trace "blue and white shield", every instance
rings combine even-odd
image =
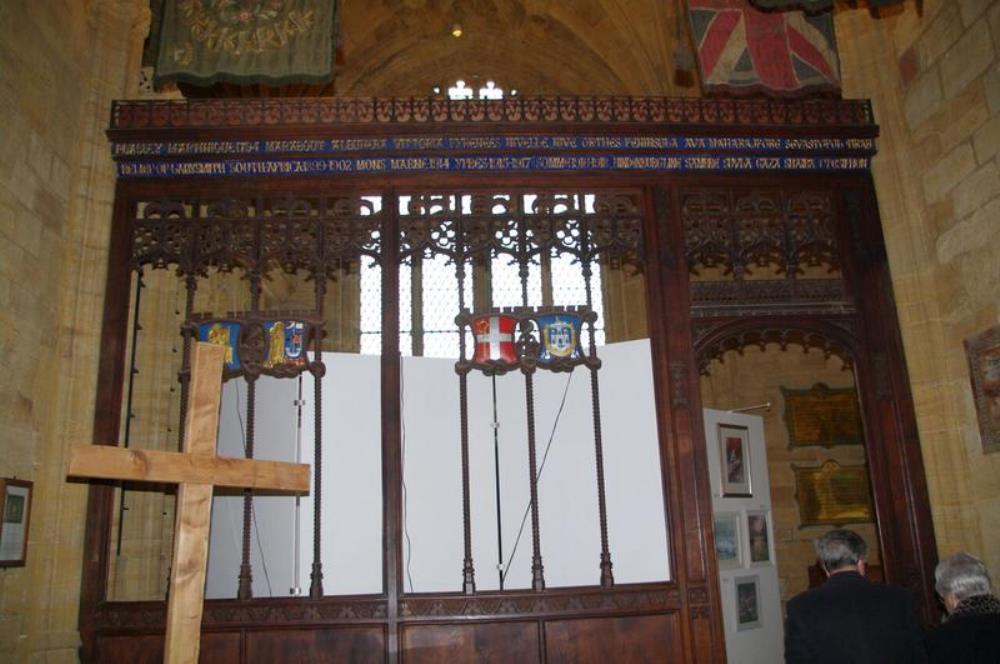
[[[541,343],[538,360],[542,363],[550,363],[558,360],[578,358],[583,356],[580,340],[582,321],[578,316],[570,314],[555,314],[537,317],[537,322],[541,339]]]

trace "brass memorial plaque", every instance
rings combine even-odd
[[[867,472],[865,466],[841,466],[835,461],[830,460],[817,467],[791,466],[795,474],[796,496],[799,506],[801,526],[822,525],[839,525],[852,522],[869,522],[873,520],[873,510]]]
[[[832,389],[820,382],[809,389],[801,390],[780,387],[785,403],[785,421],[788,432],[790,447],[813,446],[831,447],[841,445],[862,445],[863,437],[856,390],[852,388]]]

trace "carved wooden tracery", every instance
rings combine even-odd
[[[278,271],[307,275],[316,293],[312,315],[321,322],[327,283],[370,262],[381,266],[384,349],[381,357],[385,592],[363,597],[324,597],[317,568],[309,597],[208,601],[204,623],[213,662],[256,662],[294,656],[317,661],[429,661],[435,652],[455,660],[491,653],[511,661],[605,661],[639,643],[646,658],[713,663],[724,658],[697,373],[710,359],[750,344],[806,344],[855,361],[887,576],[921,593],[928,618],[933,614],[933,541],[923,473],[871,181],[866,172],[876,133],[867,101],[727,100],[587,97],[458,102],[418,99],[225,100],[116,103],[110,133],[119,169],[94,439],[118,440],[130,272],[176,270],[187,295],[183,316],[190,320],[198,282],[215,272],[238,271],[248,284],[253,313],[259,311],[261,282]],[[523,290],[529,264],[569,255],[583,267],[589,308],[595,265],[627,265],[644,273],[670,555],[671,582],[586,587],[520,591],[404,594],[401,556],[398,315],[399,266],[444,256],[454,268],[463,309],[483,308],[465,300],[463,283],[497,256],[519,267]],[[84,662],[155,662],[164,603],[106,601],[112,504],[110,488],[94,486],[90,493],[81,622]],[[439,650],[407,649],[412,639],[429,639]],[[796,170],[827,169],[822,177]]]

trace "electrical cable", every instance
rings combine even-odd
[[[561,415],[563,411],[568,393],[569,388],[574,372],[570,372],[568,376],[560,404],[555,417],[549,439],[546,445],[544,453],[536,475],[535,482],[539,481],[547,459]],[[502,581],[506,578],[520,542],[529,512],[531,508],[530,498],[523,514],[518,533],[509,558],[503,572]]]
[[[252,498],[250,504],[252,522],[261,562],[268,591],[268,597],[274,596],[267,566],[266,557],[264,556],[262,544],[260,537],[260,530],[257,524],[256,512]],[[236,386],[237,399],[236,400],[236,411],[241,433],[241,438],[244,454],[246,458],[247,450],[245,429],[241,409],[239,384],[237,381]]]
[[[403,378],[403,363],[402,356],[400,356],[399,372],[400,378],[400,419],[401,441],[401,462],[400,467],[403,503],[403,530],[407,551],[405,563],[405,571],[411,594],[413,590],[413,584],[410,567],[412,555],[412,543],[408,532],[407,519],[407,489],[405,477],[406,439],[404,394],[405,386]]]
[[[491,377],[492,386],[493,428],[494,450],[495,478],[496,517],[497,525],[497,544],[499,589],[503,590],[504,579],[502,527],[501,490],[499,454],[499,424],[497,402],[496,375],[494,373]]]

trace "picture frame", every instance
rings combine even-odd
[[[748,511],[746,515],[747,528],[748,558],[751,567],[770,565],[774,562],[771,552],[770,519],[767,509],[766,510]]]
[[[738,577],[734,579],[734,596],[736,623],[737,631],[742,631],[760,628],[762,624],[761,615],[760,588],[759,579],[756,575]]]
[[[967,338],[964,342],[969,368],[973,399],[975,404],[983,452],[990,453],[1000,451],[1000,324],[981,333]]]
[[[33,482],[14,478],[1,478],[0,483],[0,567],[24,566],[26,562],[28,535],[30,523]]]
[[[864,465],[841,465],[833,460],[828,460],[818,466],[807,466],[791,465],[795,478],[795,498],[798,504],[800,517],[800,528],[819,525],[840,526],[849,523],[874,522],[874,511],[867,469]]]
[[[821,382],[805,389],[796,389],[779,386],[784,402],[784,419],[789,441],[789,449],[814,446],[829,448],[837,446],[862,445],[864,441],[861,417],[857,392],[854,387],[832,388]]]
[[[720,456],[721,493],[723,497],[752,497],[751,464],[748,427],[744,426],[722,423],[718,423],[717,428],[717,444]]]
[[[719,512],[714,514],[714,527],[716,556],[719,570],[740,569],[743,565],[739,513],[733,512]]]

